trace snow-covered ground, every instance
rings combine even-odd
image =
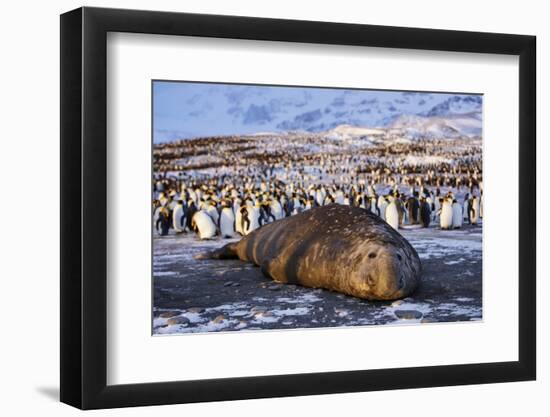
[[[154,238],[154,288],[153,331],[154,335],[201,332],[309,328],[349,326],[408,324],[443,322],[474,321],[482,320],[482,224],[475,226],[466,225],[460,230],[446,231],[433,226],[427,229],[400,230],[418,252],[423,266],[422,285],[409,298],[392,302],[372,302],[325,290],[276,283],[265,277],[256,266],[236,260],[194,260],[193,255],[222,245],[232,240],[220,239],[200,241],[193,235],[185,234]]]

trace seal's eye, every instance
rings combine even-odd
[[[368,257],[371,258],[371,259],[376,257],[377,256],[376,253],[372,252],[368,254]]]
[[[399,254],[397,254],[397,257],[400,262],[402,260],[402,256]]]

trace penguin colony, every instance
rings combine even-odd
[[[153,227],[161,237],[170,233],[194,233],[199,239],[226,238],[245,236],[264,225],[318,206],[340,204],[360,207],[377,215],[394,228],[418,228],[434,226],[443,230],[458,229],[465,223],[477,225],[483,216],[483,190],[481,160],[481,146],[468,139],[456,139],[374,142],[366,140],[335,141],[318,134],[288,134],[278,135],[217,137],[188,140],[155,145],[153,155]]]

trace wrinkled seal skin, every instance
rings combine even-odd
[[[227,259],[236,258],[259,265],[263,273],[277,282],[296,284],[313,288],[322,288],[369,300],[393,300],[406,297],[416,289],[421,276],[421,264],[417,253],[405,238],[377,216],[361,208],[332,204],[313,209],[263,226],[237,242],[226,245],[218,250],[199,255],[196,259]]]

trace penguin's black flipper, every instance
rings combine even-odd
[[[220,248],[215,250],[201,253],[196,255],[194,259],[200,260],[213,259],[221,259],[219,260],[228,259],[238,259],[237,250],[237,242],[227,244]]]

